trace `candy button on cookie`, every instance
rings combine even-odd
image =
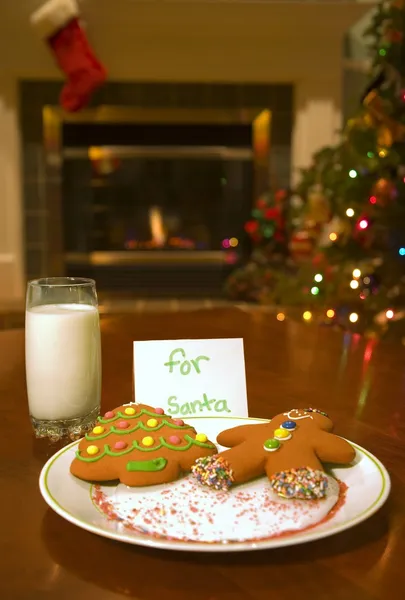
[[[153,445],[154,441],[153,437],[149,436],[147,436],[142,439],[142,444],[147,447],[149,447]]]
[[[164,409],[159,407],[154,409],[155,413],[159,415],[164,415]]]
[[[110,419],[114,417],[115,415],[113,411],[108,411],[104,414],[104,418],[106,419]]]
[[[181,438],[175,435],[173,435],[168,438],[168,442],[173,445],[177,445],[181,444]]]
[[[280,428],[279,428],[274,431],[274,437],[276,440],[285,441],[291,438],[291,435],[288,430]]]
[[[131,407],[127,407],[124,411],[125,414],[129,416],[130,416],[134,415],[136,411],[135,410],[135,409]]]
[[[173,423],[178,426],[182,426],[184,425],[184,421],[181,419],[173,419]]]
[[[264,450],[271,452],[278,450],[280,446],[280,442],[277,440],[273,438],[269,439],[264,442]]]
[[[127,429],[129,425],[130,424],[126,421],[121,421],[117,423],[117,428],[122,429]]]
[[[148,420],[146,424],[148,427],[153,428],[157,426],[158,424],[158,423],[157,419],[153,418],[152,418]]]
[[[94,445],[92,445],[87,448],[87,454],[91,455],[96,455],[99,451],[98,447]]]
[[[114,448],[116,450],[123,450],[127,447],[127,443],[123,441],[117,441],[116,443],[115,441]]]
[[[93,428],[92,433],[96,435],[102,434],[104,431],[104,427],[100,426],[97,426]]]
[[[198,433],[195,438],[195,440],[201,443],[203,443],[207,442],[208,438],[205,433]]]
[[[291,431],[295,429],[297,425],[294,421],[288,420],[286,421],[285,421],[281,424],[281,428],[287,430]]]

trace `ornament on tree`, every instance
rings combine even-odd
[[[388,115],[387,107],[385,106],[383,101],[375,88],[368,93],[364,99],[363,104],[374,121],[374,123],[378,130],[377,135],[386,141],[390,142],[387,147],[391,146],[393,142],[401,142],[405,140],[405,126]],[[390,131],[390,135],[389,137],[386,130]],[[384,130],[380,135],[380,129]]]
[[[255,243],[263,242],[268,243],[273,239],[277,242],[284,242],[286,237],[285,227],[286,227],[283,205],[286,198],[287,194],[284,190],[280,190],[274,194],[275,205],[272,201],[272,198],[266,193],[256,201],[255,206],[252,211],[252,219],[245,223],[245,230]]]
[[[79,21],[80,15],[76,0],[49,0],[32,14],[30,20],[32,25],[42,38],[46,40],[60,69],[66,74],[67,80],[61,92],[60,101],[63,108],[69,112],[76,112],[88,104],[94,91],[106,81],[106,72],[104,67],[96,57],[88,41],[85,33]]]
[[[353,239],[364,249],[369,249],[372,245],[375,240],[375,236],[371,221],[368,215],[364,214],[359,217],[353,230]]]
[[[330,206],[322,185],[320,184],[315,184],[309,189],[307,197],[307,206],[306,223],[308,227],[318,226],[327,222],[330,217]]]
[[[307,230],[296,231],[296,232],[292,234],[289,245],[289,248],[291,256],[296,262],[301,262],[309,260],[313,253],[314,249],[314,239]]]
[[[335,215],[329,222],[325,224],[323,228],[319,237],[318,244],[320,248],[326,248],[330,246],[334,243],[338,241],[346,240],[350,234],[351,230],[351,224],[347,220]]]
[[[394,201],[397,195],[397,189],[394,183],[386,178],[381,178],[376,181],[372,188],[372,198],[376,198],[372,203],[384,207],[388,205]]]

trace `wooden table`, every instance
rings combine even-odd
[[[5,600],[92,599],[112,600],[126,596],[142,600],[248,600],[306,598],[348,600],[402,598],[405,579],[405,401],[405,349],[401,346],[376,345],[361,338],[336,333],[325,328],[288,322],[279,323],[269,314],[226,309],[212,311],[177,314],[107,317],[102,320],[103,346],[103,406],[111,408],[131,398],[132,340],[140,339],[243,336],[245,343],[250,415],[269,417],[285,409],[307,405],[323,408],[334,417],[338,433],[364,446],[379,457],[391,473],[393,485],[391,496],[384,508],[366,522],[346,532],[318,542],[278,550],[224,555],[192,554],[158,551],[118,543],[93,535],[73,526],[48,509],[38,490],[38,475],[51,450],[32,439],[28,418],[24,376],[24,335],[22,330],[0,332],[0,414],[1,418],[0,481],[1,530],[0,597]]]

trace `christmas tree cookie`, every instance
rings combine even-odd
[[[217,452],[216,446],[202,433],[197,433],[193,427],[186,424],[180,419],[174,419],[164,413],[162,408],[154,408],[140,404],[131,403],[107,412],[103,417],[99,417],[97,426],[80,441],[76,454],[70,468],[72,474],[80,479],[97,482],[118,480],[129,486],[144,486],[171,482],[182,474],[190,471],[191,467],[198,458],[211,456]]]

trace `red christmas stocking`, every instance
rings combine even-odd
[[[106,76],[106,70],[96,57],[89,44],[84,31],[79,22],[79,11],[75,0],[50,0],[31,16],[31,23],[47,41],[59,66],[67,76],[67,81],[61,93],[60,102],[65,110],[71,112],[77,111],[84,107],[89,101],[93,92],[104,83]]]

